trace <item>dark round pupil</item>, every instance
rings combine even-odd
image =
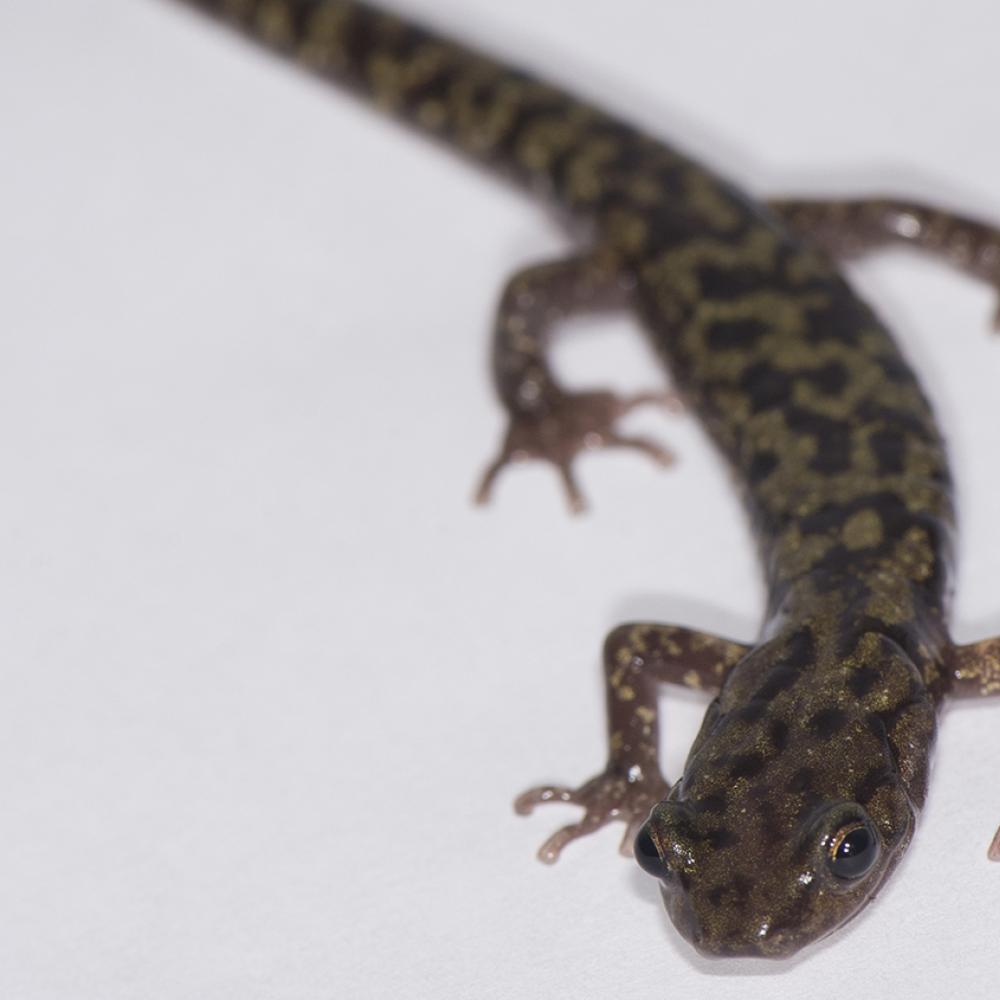
[[[838,858],[848,858],[856,856],[869,848],[871,844],[871,839],[868,831],[864,828],[859,828],[846,836],[842,841],[838,850]]]
[[[866,825],[860,825],[845,833],[837,839],[835,848],[831,858],[831,869],[835,875],[845,878],[856,878],[866,873],[875,862],[878,851],[877,841],[872,832]]]
[[[640,830],[634,842],[634,854],[637,862],[641,868],[649,874],[661,880],[668,877],[669,873],[661,858],[648,829],[644,826]]]

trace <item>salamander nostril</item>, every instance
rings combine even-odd
[[[640,867],[649,874],[656,878],[663,880],[670,877],[670,871],[663,861],[647,827],[643,826],[636,837],[634,844],[634,855]]]

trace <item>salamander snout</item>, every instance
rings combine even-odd
[[[769,838],[766,826],[747,809],[743,826],[724,829],[681,802],[672,801],[659,804],[636,836],[634,851],[639,866],[659,881],[665,907],[677,929],[699,952],[710,957],[787,957],[846,922],[864,907],[897,858],[899,842],[888,842],[868,812],[856,802],[838,801],[817,807],[783,840]]]

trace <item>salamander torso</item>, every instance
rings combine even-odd
[[[521,812],[548,800],[575,801],[587,809],[584,821],[557,833],[542,849],[543,860],[554,860],[565,843],[613,818],[625,819],[641,865],[660,880],[666,908],[681,932],[705,954],[785,956],[844,923],[872,897],[905,850],[924,799],[937,707],[950,691],[987,687],[981,652],[956,651],[947,637],[946,610],[953,527],[951,484],[941,435],[919,384],[882,322],[850,289],[834,265],[837,255],[900,239],[945,254],[990,281],[1000,272],[997,234],[984,225],[899,201],[758,203],[672,147],[547,84],[367,5],[339,0],[190,0],[283,52],[548,198],[589,233],[578,256],[527,269],[512,279],[501,300],[494,345],[494,374],[511,430],[480,491],[484,500],[507,460],[525,454],[555,463],[574,507],[583,503],[569,466],[576,451],[596,444],[637,448],[665,461],[668,454],[653,442],[622,437],[614,423],[632,404],[605,393],[572,394],[557,384],[544,355],[551,327],[567,310],[608,303],[635,310],[680,390],[737,474],[759,542],[770,597],[760,640],[750,647],[672,626],[631,624],[613,632],[606,647],[610,745],[608,769],[578,790],[551,786],[530,790],[517,801]],[[716,692],[680,781],[669,787],[658,772],[655,685],[665,680]]]

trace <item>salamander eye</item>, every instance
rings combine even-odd
[[[669,878],[671,874],[669,869],[663,862],[647,827],[644,825],[640,830],[634,842],[634,855],[639,866],[649,874],[658,879],[663,880]]]
[[[878,835],[867,821],[855,821],[839,830],[829,841],[827,847],[827,861],[830,871],[838,878],[849,880],[860,878],[871,870],[879,856],[880,848]]]

